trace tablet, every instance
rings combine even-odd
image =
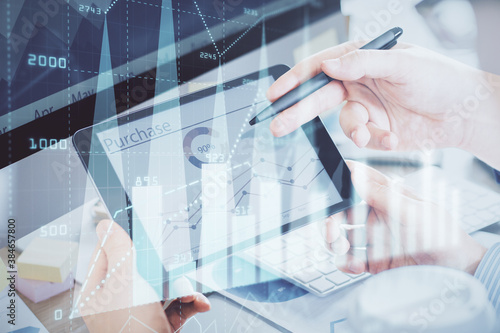
[[[251,127],[247,122],[270,103],[264,98],[268,87],[290,68],[282,64],[207,89],[78,131],[73,137],[74,145],[110,214],[131,236],[139,256],[145,255],[148,266],[142,268],[156,278],[183,265],[194,267],[290,231],[345,209],[356,202],[348,169],[320,118],[316,118],[291,134],[281,138],[274,138],[269,129],[270,120]],[[161,265],[163,273],[159,272],[155,265]],[[146,265],[138,259],[138,265]]]

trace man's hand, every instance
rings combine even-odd
[[[337,254],[337,264],[341,270],[357,274],[367,271],[373,274],[392,268],[408,265],[437,265],[455,268],[473,274],[487,250],[461,229],[457,222],[444,210],[430,202],[423,201],[410,190],[394,182],[375,170],[357,162],[348,162],[354,186],[367,205],[361,205],[330,217],[325,222],[325,239],[327,248]]]
[[[197,293],[183,297],[175,301],[164,311],[157,295],[148,283],[140,276],[135,266],[135,254],[132,242],[128,235],[118,224],[108,220],[102,220],[97,227],[97,232],[99,240],[90,263],[88,278],[82,287],[80,303],[77,305],[90,332],[117,332],[121,331],[144,332],[176,332],[185,322],[189,318],[199,312],[204,312],[210,310],[210,304],[204,295]]]
[[[463,148],[480,155],[481,144],[485,144],[483,130],[490,134],[490,139],[500,144],[500,138],[492,136],[498,131],[488,128],[488,120],[500,125],[500,115],[496,98],[499,94],[500,78],[480,71],[451,59],[425,49],[401,43],[391,50],[358,50],[363,43],[349,42],[323,51],[302,61],[281,77],[267,91],[268,100],[274,101],[289,91],[322,71],[329,76],[336,79],[310,96],[278,115],[271,123],[271,130],[276,137],[288,134],[324,111],[329,110],[345,101],[347,102],[340,113],[340,124],[344,132],[357,146],[383,150],[396,150],[433,149],[443,147],[454,147]],[[496,112],[496,117],[491,116],[486,109]]]

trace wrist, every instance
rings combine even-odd
[[[493,152],[497,151],[500,144],[500,131],[497,130],[500,128],[500,76],[484,72],[478,71],[475,82],[476,86],[473,93],[465,97],[462,104],[463,110],[470,111],[467,113],[459,114],[467,124],[464,134],[464,138],[458,148],[468,151],[491,165],[500,169],[500,157],[496,156]],[[464,117],[468,116],[468,120]]]
[[[470,274],[474,275],[481,261],[486,253],[488,249],[480,244],[476,241],[469,235],[467,235],[467,238],[461,246],[462,251],[456,251],[460,255],[457,257],[458,261],[458,266],[457,268]]]

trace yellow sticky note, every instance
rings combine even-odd
[[[295,64],[306,58],[327,48],[332,47],[339,44],[338,35],[336,29],[331,28],[325,31],[319,35],[311,39],[307,42],[294,50],[293,53]]]
[[[17,263],[18,274],[20,278],[54,282],[61,282],[65,281],[71,269],[77,261],[78,249],[78,243],[67,241],[56,240],[48,238],[35,238],[18,258]]]

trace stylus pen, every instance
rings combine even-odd
[[[302,100],[330,82],[334,80],[322,72],[321,73],[292,90],[277,100],[248,122],[253,125],[266,120],[282,112]],[[397,44],[397,39],[402,35],[403,31],[400,27],[395,27],[386,32],[362,47],[360,49],[367,49],[386,50],[391,48]]]

